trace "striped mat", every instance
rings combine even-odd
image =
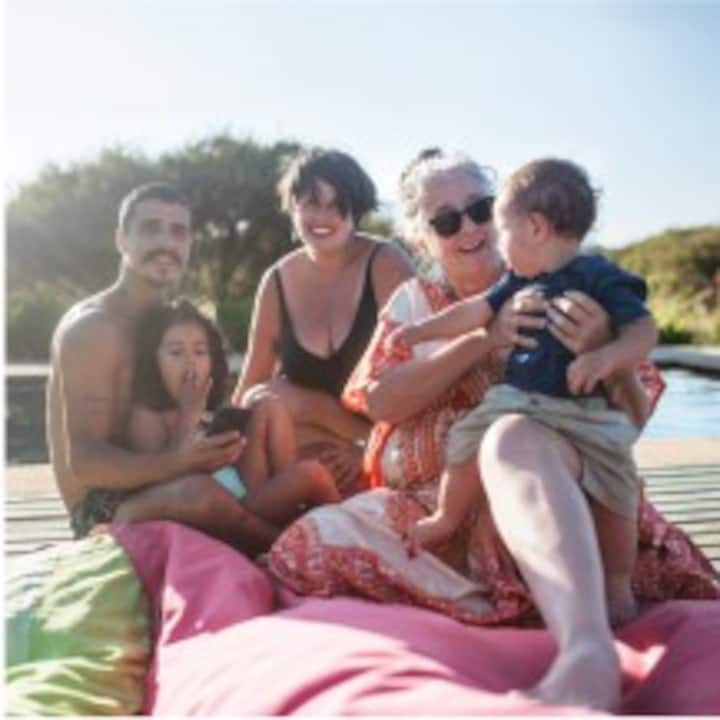
[[[690,465],[645,470],[641,472],[647,483],[648,494],[659,510],[668,518],[685,530],[710,558],[716,569],[720,570],[720,465]],[[12,556],[30,552],[58,542],[67,542],[71,540],[66,510],[57,494],[28,498],[6,497],[5,554]]]

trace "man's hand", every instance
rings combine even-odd
[[[573,395],[588,395],[592,393],[598,383],[611,376],[615,369],[610,356],[602,347],[601,349],[578,356],[569,366],[567,370],[567,378],[568,388]]]

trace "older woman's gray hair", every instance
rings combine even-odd
[[[460,173],[477,181],[485,195],[493,195],[495,191],[496,173],[492,168],[480,165],[465,154],[456,152],[446,154],[438,147],[423,149],[406,167],[400,177],[399,187],[400,209],[401,215],[398,227],[398,233],[408,245],[416,247],[421,246],[428,231],[427,222],[422,209],[422,201],[430,183],[440,177]]]

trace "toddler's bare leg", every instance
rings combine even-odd
[[[595,501],[590,502],[604,568],[605,586],[609,618],[612,625],[618,625],[631,620],[637,615],[637,605],[631,586],[632,574],[637,552],[637,521],[620,515],[609,510]]]
[[[247,508],[270,522],[282,526],[288,524],[306,510],[308,505],[318,505],[337,502],[341,499],[332,476],[322,464],[313,460],[306,460],[294,464],[269,478],[251,490],[243,503]]]
[[[478,503],[482,495],[482,491],[475,458],[473,457],[464,463],[448,465],[441,478],[437,509],[433,514],[418,521],[409,531],[408,539],[411,546],[427,547],[438,544],[448,539],[460,526],[468,511]]]

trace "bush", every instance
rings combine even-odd
[[[692,344],[694,338],[692,332],[685,328],[679,327],[672,322],[659,328],[659,344]]]
[[[231,298],[218,305],[216,316],[218,324],[233,350],[237,352],[244,352],[246,348],[253,306],[254,297],[245,297],[243,298]]]
[[[8,297],[6,313],[7,326],[6,333],[7,357],[10,362],[48,362],[50,345],[53,332],[58,322],[66,310],[74,300],[50,285],[38,285],[33,288],[13,292]]]

